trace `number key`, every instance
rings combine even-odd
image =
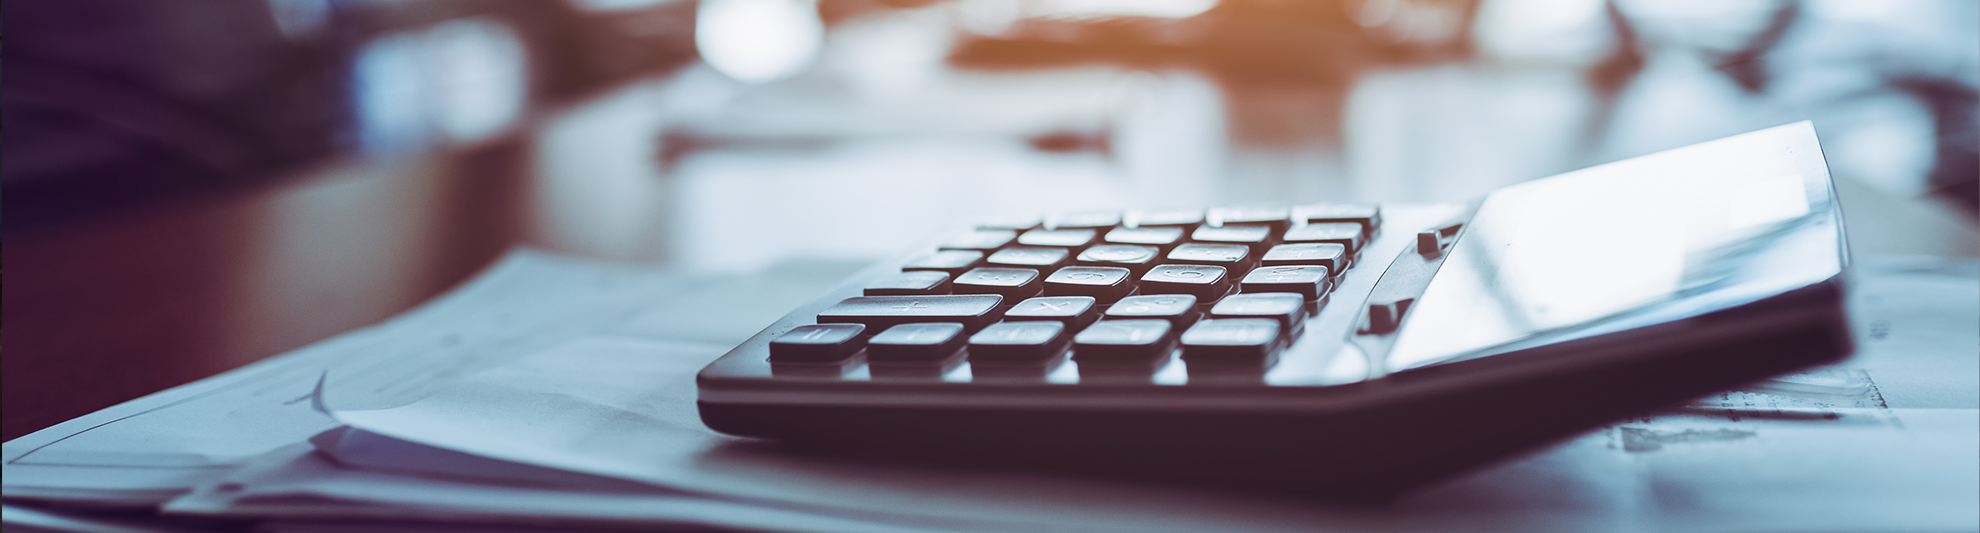
[[[859,324],[817,324],[799,326],[773,340],[769,345],[770,361],[777,363],[792,362],[831,362],[844,360],[866,346],[866,341],[862,335],[866,327]]]
[[[1178,246],[1167,255],[1168,262],[1178,264],[1216,266],[1223,267],[1233,275],[1241,275],[1251,268],[1254,256],[1247,246],[1229,244],[1189,243]]]
[[[1026,322],[1005,322],[993,325],[980,331],[969,339],[969,357],[973,366],[983,365],[1036,363],[1050,359],[1066,351],[1070,343],[1067,332],[1071,330],[1064,323],[1053,321],[1030,321]]]
[[[863,291],[864,296],[901,295],[924,295],[947,294],[951,292],[951,274],[939,271],[905,271],[886,276],[868,284]]]
[[[991,266],[1036,269],[1042,271],[1050,271],[1066,264],[1070,255],[1068,249],[1060,248],[1016,246],[994,252],[985,261]]]
[[[868,361],[873,362],[888,363],[941,361],[956,353],[963,345],[966,338],[964,325],[959,323],[937,322],[904,324],[891,327],[868,340]]]
[[[1314,265],[1326,267],[1331,273],[1338,274],[1349,266],[1345,246],[1335,243],[1297,243],[1276,245],[1266,252],[1260,262],[1265,266],[1300,265]]]
[[[1044,320],[1061,322],[1070,330],[1076,330],[1083,327],[1097,319],[1096,299],[1085,296],[1032,297],[1021,302],[1005,312],[1006,321],[1033,321]]]
[[[1354,256],[1363,244],[1364,236],[1359,225],[1351,223],[1317,223],[1291,229],[1285,233],[1284,243],[1328,243],[1339,244],[1345,247],[1347,256]]]
[[[1297,337],[1302,333],[1307,316],[1304,297],[1294,293],[1249,293],[1236,295],[1223,299],[1211,308],[1209,317],[1222,319],[1237,318],[1255,318],[1272,319],[1280,325],[1281,332],[1289,337]]]
[[[953,284],[953,290],[958,294],[994,294],[1002,296],[1007,303],[1039,295],[1042,285],[1038,271],[1032,269],[1020,268],[984,267],[971,270],[956,278]]]
[[[1164,295],[1141,295],[1125,298],[1107,309],[1104,321],[1122,319],[1159,319],[1166,320],[1179,329],[1186,327],[1195,322],[1201,313],[1196,309],[1198,299],[1192,295],[1182,294],[1168,294]]]
[[[1181,335],[1182,357],[1193,373],[1206,367],[1223,368],[1234,366],[1270,366],[1284,345],[1281,340],[1279,323],[1270,319],[1237,318],[1233,319],[1206,319],[1193,326]]]
[[[1074,359],[1083,366],[1088,364],[1153,363],[1166,359],[1174,350],[1174,337],[1171,333],[1175,328],[1169,321],[1138,318],[1138,320],[1113,320],[1097,322],[1074,336]]]
[[[1140,290],[1145,294],[1188,294],[1204,301],[1213,301],[1224,296],[1232,286],[1225,267],[1212,266],[1172,264],[1153,267],[1140,278]]]
[[[1298,293],[1311,302],[1325,295],[1331,287],[1331,279],[1327,267],[1315,265],[1290,265],[1286,266],[1266,266],[1260,267],[1247,274],[1240,283],[1240,293]]]
[[[1103,304],[1110,304],[1130,294],[1136,287],[1131,271],[1126,268],[1112,267],[1074,266],[1059,269],[1045,279],[1043,291],[1046,296],[1080,296],[1091,297]]]

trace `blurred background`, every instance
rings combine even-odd
[[[516,245],[717,275],[774,272],[829,279],[984,216],[1073,210],[1332,200],[1415,202],[1466,200],[1507,184],[1799,120],[1814,120],[1838,184],[1855,254],[1980,255],[1975,225],[1980,171],[1980,3],[1959,0],[744,0],[19,0],[8,3],[4,87],[4,237],[14,282],[5,294],[5,438],[373,323],[448,289]]]

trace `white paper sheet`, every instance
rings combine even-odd
[[[404,404],[456,378],[499,365],[557,343],[619,323],[663,295],[688,291],[689,279],[668,273],[565,258],[522,250],[508,256],[469,284],[437,300],[391,320],[209,378],[108,408],[4,443],[4,494],[8,497],[87,500],[95,504],[151,505],[220,475],[241,462],[335,426],[336,422],[312,409],[307,399],[324,376],[341,408],[376,408]]]
[[[877,533],[930,531],[922,528],[842,516],[824,515],[687,495],[674,491],[605,480],[589,484],[566,478],[558,482],[493,482],[487,477],[459,477],[440,475],[399,475],[340,467],[307,445],[292,445],[257,459],[220,482],[173,501],[172,510],[227,516],[278,517],[288,520],[337,520],[370,526],[410,522],[480,524],[550,527],[694,526],[808,532],[872,531]]]
[[[954,467],[903,465],[809,455],[709,432],[694,418],[692,373],[721,350],[623,337],[595,337],[579,340],[453,384],[419,401],[391,409],[338,411],[336,417],[353,428],[406,443],[330,451],[350,467],[401,470],[418,467],[379,450],[434,448],[645,483],[705,497],[826,515],[851,513],[964,530],[1304,530],[1333,526],[1352,529],[1459,530],[1600,529],[1604,530],[1821,529],[1936,530],[1980,528],[1980,415],[1973,344],[1980,338],[1980,284],[1963,270],[1899,262],[1877,267],[1858,279],[1857,315],[1865,340],[1860,357],[1831,371],[1875,380],[1862,397],[1839,403],[1756,394],[1729,395],[1675,414],[1618,424],[1521,460],[1413,496],[1387,509],[1359,509],[1236,494]]]
[[[675,425],[644,434],[661,440],[598,440],[600,431],[573,433],[566,424],[538,417],[536,429],[570,443],[630,444],[611,458],[676,459],[692,464],[687,486],[639,485],[528,472],[528,467],[492,468],[482,456],[445,458],[450,451],[376,441],[340,448],[347,438],[318,438],[318,444],[337,454],[343,465],[277,454],[167,506],[173,512],[292,517],[360,516],[403,519],[464,519],[473,514],[573,517],[597,515],[654,521],[689,520],[662,503],[683,498],[833,520],[862,520],[898,527],[955,530],[1176,531],[1242,527],[1254,530],[1302,531],[1317,522],[1417,529],[1440,524],[1459,530],[1496,512],[1506,500],[1551,502],[1548,506],[1577,509],[1575,514],[1535,514],[1500,520],[1518,527],[1590,527],[1613,520],[1606,505],[1585,505],[1586,490],[1513,495],[1466,482],[1428,498],[1456,511],[1421,516],[1176,487],[1154,487],[1088,479],[955,468],[880,464],[787,452],[772,445],[713,434],[698,426]],[[691,416],[692,373],[720,351],[707,346],[699,355],[690,344],[607,337],[581,340],[462,382],[414,405],[449,406],[449,398],[499,390],[502,397],[563,396],[547,403],[593,400],[614,390],[667,402],[670,395],[689,408],[674,414]],[[1521,462],[1490,475],[1500,483],[1587,488],[1579,456],[1604,453],[1602,441],[1590,440],[1569,452]],[[544,495],[570,492],[623,494],[597,504],[625,508],[614,511],[565,504]],[[474,418],[476,406],[448,413],[449,418]],[[526,444],[529,436],[510,434],[494,440]],[[515,415],[514,402],[486,407]],[[611,410],[589,409],[607,419],[625,415]],[[374,412],[412,413],[420,410],[400,408]],[[456,423],[435,431],[462,431]],[[580,417],[574,423],[596,422],[594,417]],[[436,477],[457,482],[436,485]]]

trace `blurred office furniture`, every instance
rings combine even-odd
[[[692,2],[647,2],[629,9],[585,10],[573,3],[493,0],[449,0],[396,3],[331,0],[237,0],[180,4],[122,0],[90,0],[73,2],[31,1],[10,4],[9,74],[4,80],[6,221],[11,230],[165,198],[240,189],[356,153],[411,153],[484,141],[509,130],[526,111],[580,97],[635,76],[669,69],[692,58]]]
[[[643,77],[668,72],[693,59],[693,2],[565,2],[449,0],[392,3],[327,0],[238,0],[190,3],[90,0],[12,2],[8,8],[11,36],[5,85],[5,228],[14,276],[5,309],[14,334],[6,362],[7,438],[120,401],[233,367],[389,316],[468,276],[518,240],[515,183],[529,159],[522,133],[542,117]]]

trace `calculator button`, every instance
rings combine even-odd
[[[1021,322],[1003,322],[988,327],[971,336],[968,343],[970,360],[973,365],[1004,363],[1037,363],[1054,357],[1064,352],[1070,344],[1067,325],[1056,321],[1025,321]]]
[[[773,340],[769,346],[771,362],[831,362],[844,360],[866,346],[866,341],[862,335],[866,327],[859,324],[818,324],[799,326]]]
[[[944,250],[923,255],[910,260],[902,265],[902,271],[930,270],[946,272],[954,276],[981,265],[984,261],[984,254],[978,251],[958,250]]]
[[[1204,209],[1157,209],[1133,212],[1128,215],[1130,224],[1139,228],[1174,227],[1183,230],[1193,229],[1204,222],[1205,214]]]
[[[1281,340],[1279,323],[1271,319],[1235,318],[1231,319],[1207,319],[1199,322],[1181,334],[1182,359],[1196,370],[1201,366],[1255,365],[1274,362],[1278,353],[1284,345]]]
[[[1243,245],[1250,249],[1252,255],[1262,254],[1273,244],[1276,231],[1273,227],[1262,225],[1227,225],[1219,227],[1206,226],[1196,229],[1191,235],[1191,240],[1197,242]]]
[[[1394,301],[1368,301],[1365,321],[1361,326],[1360,332],[1366,334],[1384,334],[1392,332],[1398,329],[1404,316],[1413,302],[1413,298]]]
[[[1304,297],[1294,293],[1250,293],[1234,295],[1223,299],[1210,309],[1210,317],[1219,319],[1242,318],[1252,318],[1271,319],[1279,324],[1282,332],[1289,336],[1297,336],[1302,333],[1307,316]]]
[[[886,276],[868,284],[862,293],[867,296],[902,295],[927,295],[948,294],[952,291],[951,274],[939,271],[905,271]]]
[[[1090,363],[1106,364],[1111,363],[1143,363],[1159,361],[1168,357],[1174,350],[1173,326],[1169,321],[1146,319],[1131,320],[1112,320],[1098,322],[1075,334],[1073,359],[1084,366]]]
[[[1080,229],[1103,230],[1118,226],[1121,222],[1121,215],[1117,212],[1084,212],[1066,214],[1055,217],[1051,225],[1051,229]]]
[[[1004,317],[1008,321],[1056,321],[1062,323],[1069,329],[1076,330],[1083,327],[1097,319],[1098,315],[1096,308],[1097,301],[1094,297],[1080,296],[1054,296],[1025,299],[1006,311]]]
[[[1195,265],[1216,266],[1223,267],[1234,275],[1240,275],[1249,270],[1254,256],[1247,246],[1231,244],[1199,243],[1186,243],[1178,246],[1167,254],[1167,263]]]
[[[1422,231],[1418,233],[1417,253],[1426,256],[1432,256],[1440,254],[1455,241],[1456,236],[1463,228],[1464,223],[1451,223],[1438,228]]]
[[[979,229],[950,237],[938,247],[942,250],[973,250],[988,253],[1004,246],[1016,239],[1017,233],[1013,231],[1003,230],[983,230]]]
[[[1082,249],[1092,244],[1096,238],[1096,231],[1088,229],[1068,229],[1046,230],[1040,229],[1025,232],[1016,239],[1020,245],[1031,246],[1065,248],[1075,250]]]
[[[1182,294],[1164,294],[1162,295],[1141,295],[1125,298],[1108,308],[1104,315],[1107,320],[1126,319],[1160,319],[1170,322],[1179,329],[1186,327],[1195,322],[1201,313],[1196,309],[1198,299],[1192,295]]]
[[[868,340],[867,359],[871,362],[924,362],[941,361],[956,353],[966,343],[964,324],[949,322],[903,324],[890,327]]]
[[[1216,300],[1229,292],[1232,283],[1224,267],[1214,266],[1171,264],[1155,266],[1140,278],[1139,290],[1145,294],[1189,294],[1205,302]]]
[[[1273,228],[1276,232],[1283,231],[1291,226],[1290,209],[1285,207],[1228,207],[1212,209],[1209,216],[1212,224],[1224,226],[1237,225],[1263,225]]]
[[[877,296],[848,298],[821,312],[817,317],[818,323],[852,323],[865,325],[869,334],[897,324],[929,322],[959,322],[972,330],[981,328],[998,320],[997,308],[1004,298],[994,294],[975,294],[971,295],[898,296]]]
[[[1110,304],[1130,294],[1135,288],[1132,272],[1128,268],[1110,267],[1073,266],[1061,268],[1044,279],[1043,292],[1045,296],[1082,296],[1094,298],[1100,304]]]
[[[1308,301],[1317,300],[1328,293],[1331,287],[1330,271],[1327,267],[1315,265],[1284,265],[1280,266],[1262,266],[1249,273],[1240,281],[1239,290],[1243,293],[1298,293]]]
[[[1025,268],[984,267],[971,270],[955,278],[952,288],[956,294],[994,294],[1003,296],[1005,302],[1013,302],[1041,294],[1042,284],[1038,270]]]
[[[1071,253],[1066,249],[1062,248],[1018,246],[1003,249],[991,254],[985,261],[989,266],[1027,268],[1049,271],[1068,264]]]
[[[1014,216],[995,217],[979,221],[975,226],[978,230],[999,230],[1017,232],[1021,232],[1041,227],[1043,222],[1040,216],[1016,215]]]
[[[1107,244],[1152,246],[1165,253],[1183,240],[1185,233],[1184,228],[1174,227],[1142,227],[1140,228],[1117,228],[1107,233],[1103,239]]]
[[[1284,243],[1328,243],[1339,244],[1345,247],[1347,256],[1353,256],[1359,251],[1365,236],[1359,225],[1350,223],[1320,223],[1294,228],[1285,233]]]
[[[1442,252],[1443,244],[1438,232],[1434,231],[1423,231],[1418,233],[1417,238],[1417,251],[1418,255],[1433,256]]]
[[[1336,203],[1326,203],[1297,207],[1295,215],[1309,224],[1332,223],[1355,223],[1362,227],[1364,235],[1372,235],[1380,229],[1381,221],[1379,206],[1371,204]]]
[[[1076,259],[1076,263],[1081,266],[1106,267],[1116,267],[1127,268],[1137,276],[1146,272],[1148,268],[1156,264],[1161,256],[1161,250],[1151,246],[1107,244],[1095,246],[1081,252]]]
[[[1312,265],[1327,267],[1331,273],[1338,274],[1348,265],[1345,246],[1335,243],[1290,243],[1277,245],[1268,250],[1261,259],[1261,266]]]

